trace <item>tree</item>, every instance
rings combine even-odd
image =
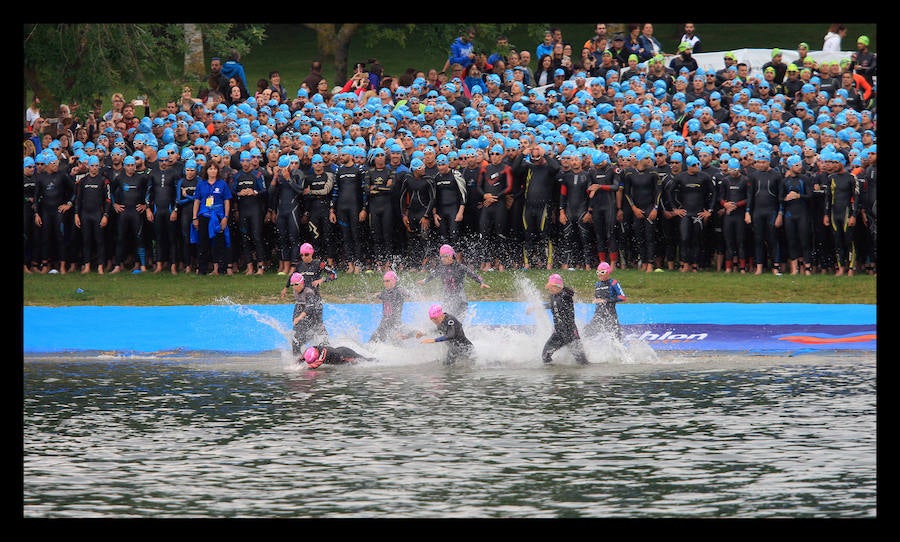
[[[170,24],[141,24],[61,23],[57,24],[24,24],[24,80],[26,88],[39,97],[45,105],[52,108],[62,102],[76,103],[109,96],[112,92],[124,90],[153,96],[178,97],[178,88],[186,81],[200,81],[205,75],[206,63],[202,61],[202,48],[197,62],[197,33],[201,35],[201,43],[212,51],[226,51],[233,47],[243,54],[265,40],[265,25],[210,24],[194,25]]]

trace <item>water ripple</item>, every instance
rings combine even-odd
[[[116,363],[88,361],[25,362],[23,496],[25,517],[332,517],[382,518],[531,517],[874,517],[876,513],[876,373],[874,360],[743,360],[639,364],[619,363],[580,368],[564,364],[544,368],[539,361],[446,368],[430,363],[329,368],[325,371],[296,371],[282,360],[252,359]]]

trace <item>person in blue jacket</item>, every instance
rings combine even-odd
[[[205,173],[207,177],[206,182],[198,183],[194,193],[194,201],[192,217],[192,235],[191,242],[196,241],[198,245],[198,273],[202,275],[208,274],[210,258],[216,263],[214,271],[218,271],[218,262],[223,261],[223,253],[230,245],[230,236],[228,226],[228,218],[230,214],[232,195],[229,185],[223,180],[219,178],[219,168],[217,163],[210,161],[206,168]]]
[[[240,53],[235,49],[230,49],[229,58],[222,65],[221,72],[227,82],[232,77],[237,77],[243,84],[243,89],[250,89],[245,73],[244,67],[240,62]]]
[[[470,27],[465,31],[451,43],[447,66],[453,65],[455,63],[459,63],[465,70],[474,63],[475,54],[473,41],[475,37],[475,30]]]

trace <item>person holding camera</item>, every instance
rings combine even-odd
[[[368,73],[365,71],[363,63],[357,63],[355,66],[355,71],[352,77],[344,85],[341,92],[353,92],[359,96],[363,96],[367,90],[369,90],[371,82]]]

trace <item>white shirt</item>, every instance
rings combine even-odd
[[[39,110],[35,110],[30,107],[26,109],[26,121],[29,126],[33,123],[34,119],[41,116]]]
[[[836,33],[830,32],[824,37],[823,47],[822,52],[841,52],[841,36]]]

